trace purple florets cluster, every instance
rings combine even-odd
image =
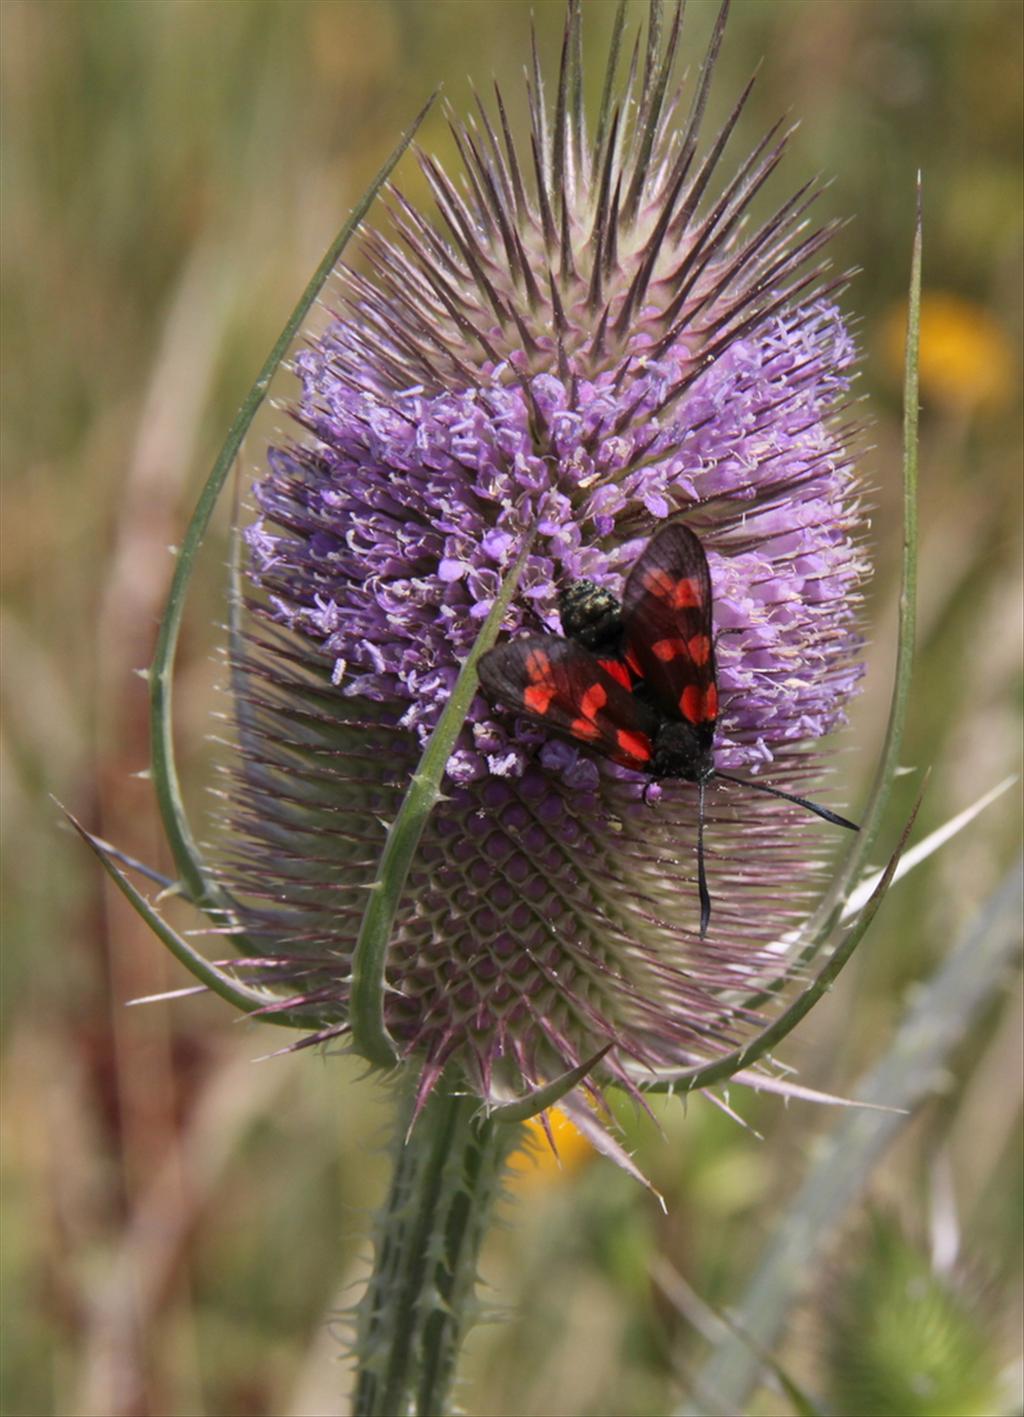
[[[767,323],[727,349],[668,412],[657,411],[684,364],[670,352],[645,367],[641,353],[629,391],[630,420],[617,432],[624,406],[613,371],[568,386],[552,373],[533,376],[529,392],[550,433],[546,452],[536,450],[527,398],[505,368],[482,371],[477,387],[448,391],[355,389],[332,371],[351,334],[342,322],[295,362],[303,385],[302,418],[319,444],[273,451],[256,495],[265,518],[247,532],[253,565],[281,622],[322,643],[341,694],[404,707],[400,723],[424,738],[434,725],[524,533],[539,517],[538,537],[507,623],[510,630],[559,632],[558,588],[584,575],[617,591],[652,527],[671,514],[692,508],[709,554],[714,586],[722,712],[718,755],[724,767],[771,759],[773,745],[820,736],[835,727],[858,675],[853,594],[865,568],[849,534],[853,505],[847,456],[827,417],[844,393],[855,352],[835,307],[821,301]],[[520,731],[478,697],[448,775],[461,784],[490,774],[520,775],[537,742],[536,730]]]

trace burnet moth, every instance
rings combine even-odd
[[[707,933],[711,908],[704,861],[705,789],[715,776],[796,803],[835,825],[856,831],[858,826],[819,804],[762,783],[724,773],[715,767],[714,740],[719,711],[712,618],[711,580],[706,556],[698,536],[681,522],[669,522],[650,539],[627,578],[621,605],[611,593],[584,579],[570,585],[559,598],[564,637],[542,635],[517,639],[487,652],[480,660],[479,675],[485,695],[553,732],[587,746],[624,767],[646,774],[650,782],[676,778],[695,783],[698,791],[697,848],[701,938]]]

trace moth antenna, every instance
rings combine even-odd
[[[701,910],[699,935],[701,939],[705,938],[710,920],[711,904],[706,876],[703,839],[704,829],[705,781],[698,781],[698,821],[697,842],[699,895]]]
[[[853,831],[859,831],[859,826],[827,808],[810,800],[752,780],[739,778],[727,773],[716,770],[715,776],[726,780],[794,803],[814,813],[823,819],[831,823]]]

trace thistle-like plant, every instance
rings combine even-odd
[[[518,1120],[562,1100],[597,1143],[629,1164],[598,1118],[604,1088],[692,1090],[728,1077],[799,1095],[769,1064],[769,1053],[838,972],[874,912],[896,859],[854,924],[843,926],[842,909],[875,833],[898,752],[912,629],[912,558],[907,559],[901,656],[889,740],[858,838],[836,864],[837,835],[795,805],[744,787],[742,779],[802,794],[828,767],[820,740],[839,725],[860,673],[858,607],[868,569],[847,399],[856,351],[835,302],[846,282],[824,254],[836,223],[815,221],[812,182],[764,207],[763,192],[786,150],[781,124],[735,156],[748,84],[719,130],[703,138],[701,126],[727,5],[690,88],[675,78],[683,14],[652,4],[645,38],[629,47],[619,6],[596,115],[584,115],[580,6],[570,2],[558,75],[547,89],[536,48],[528,81],[529,133],[515,137],[500,93],[451,128],[464,170],[455,181],[425,152],[417,155],[436,208],[423,214],[387,183],[406,137],[324,261],[229,436],[186,539],[152,674],[155,779],[184,892],[231,942],[231,966],[212,966],[162,921],[105,854],[119,882],[201,980],[260,1018],[306,1030],[300,1045],[336,1039],[403,1080],[394,1190],[379,1222],[377,1266],[359,1315],[360,1413],[442,1408],[472,1291],[477,1248]],[[583,577],[616,594],[649,536],[674,515],[697,533],[711,567],[720,706],[714,759],[734,780],[709,785],[706,847],[715,909],[706,938],[698,931],[696,786],[676,779],[658,785],[540,730],[478,693],[476,661],[500,637],[560,633],[559,593]],[[222,828],[213,857],[200,855],[182,809],[170,742],[170,670],[191,563],[246,427],[321,287],[331,292],[332,322],[294,352],[293,437],[270,449],[255,480],[230,602],[228,655],[233,754],[218,794]],[[362,221],[378,194],[386,218],[371,230]],[[360,264],[339,263],[355,232]]]
[[[258,954],[300,982],[290,1007],[310,1009],[311,1031],[344,1035],[352,1028],[350,968],[386,831],[505,577],[517,575],[501,634],[559,630],[558,590],[584,576],[616,591],[652,529],[682,511],[710,555],[722,702],[716,757],[723,767],[757,769],[783,787],[803,780],[820,765],[810,745],[838,723],[858,676],[857,602],[866,567],[860,502],[840,410],[855,350],[830,295],[842,285],[821,254],[835,224],[812,224],[813,186],[804,186],[758,224],[748,209],[782,157],[786,136],[774,129],[722,179],[718,170],[747,93],[702,156],[697,139],[723,14],[686,113],[672,77],[682,18],[677,9],[662,47],[657,20],[617,92],[615,36],[601,113],[591,135],[581,110],[578,11],[572,11],[553,105],[534,62],[528,146],[481,103],[474,123],[451,123],[466,179],[456,184],[424,153],[419,160],[438,207],[433,221],[389,191],[390,235],[371,231],[360,242],[368,275],[343,266],[335,322],[293,361],[301,382],[295,441],[272,450],[254,492],[262,516],[246,530],[255,629],[235,646],[236,712],[241,752],[229,791],[220,881]],[[789,808],[732,787],[712,792],[709,857],[717,910],[710,939],[697,938],[694,789],[666,785],[657,811],[641,797],[642,782],[499,711],[478,692],[456,737],[390,932],[382,1026],[398,1058],[416,1058],[420,1102],[449,1070],[489,1104],[524,1094],[611,1044],[600,1073],[632,1088],[653,1070],[717,1061],[764,1022],[747,997],[785,978],[791,964],[775,945],[804,918],[832,840]]]

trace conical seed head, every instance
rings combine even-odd
[[[367,275],[344,272],[346,308],[298,358],[301,438],[273,450],[255,492],[263,517],[246,532],[259,629],[236,657],[239,757],[223,872],[278,978],[290,978],[318,1028],[345,1029],[351,953],[387,824],[524,536],[536,531],[505,625],[509,633],[559,633],[558,589],[584,576],[615,593],[651,533],[666,516],[685,511],[707,550],[713,586],[721,710],[715,756],[723,770],[773,764],[772,783],[801,792],[819,764],[807,746],[837,725],[858,677],[857,591],[866,573],[859,497],[839,412],[855,351],[827,290],[819,253],[831,230],[806,226],[807,188],[757,225],[748,205],[778,164],[785,140],[775,130],[730,169],[722,162],[747,95],[703,147],[698,131],[720,29],[688,95],[674,88],[678,22],[614,83],[589,135],[579,101],[577,7],[571,6],[560,76],[549,104],[534,66],[529,142],[514,143],[501,102],[454,129],[465,167],[461,183],[421,156],[438,210],[429,218],[392,192],[389,233],[364,236]],[[659,806],[645,804],[637,778],[476,697],[399,910],[389,963],[386,1022],[403,1051],[427,1059],[427,1083],[453,1060],[485,1095],[519,1090],[614,1043],[607,1070],[686,1065],[724,1052],[763,1022],[752,1001],[788,967],[774,943],[804,915],[826,841],[794,808],[721,783],[709,792],[708,859],[715,909],[709,939],[697,938],[694,787],[666,783]]]

